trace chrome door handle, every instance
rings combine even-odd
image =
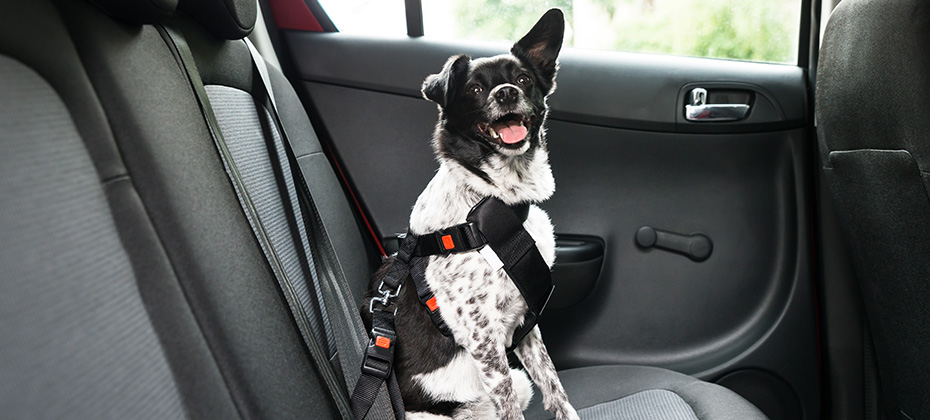
[[[701,122],[734,121],[744,118],[748,113],[750,106],[747,104],[706,104],[707,98],[707,91],[703,88],[696,88],[691,91],[691,103],[685,106],[685,117],[688,121]]]

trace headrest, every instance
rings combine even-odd
[[[153,24],[163,22],[172,16],[178,5],[178,0],[89,0],[95,5],[111,16],[119,20],[129,23],[142,25],[143,24]]]
[[[179,8],[189,14],[197,20],[216,37],[227,39],[241,39],[250,34],[255,24],[257,13],[257,0],[181,0]]]
[[[927,53],[927,47],[930,43],[930,3],[925,0],[875,1],[853,1],[843,0],[831,16],[823,39],[817,77],[816,119],[822,135],[818,138],[831,151],[870,149],[896,150],[905,149],[910,152],[923,172],[930,169],[930,138],[926,134],[930,127],[926,114],[930,101],[926,93],[930,87],[930,57]]]

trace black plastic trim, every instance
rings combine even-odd
[[[582,302],[590,295],[598,281],[603,266],[605,245],[603,239],[593,236],[565,234],[558,234],[556,240],[556,263],[552,271],[552,277],[557,293],[553,293],[548,305],[548,309],[562,309],[574,306]]]
[[[409,37],[422,37],[424,34],[424,29],[422,8],[422,4],[421,0],[405,0],[405,8],[407,33]]]
[[[556,241],[557,262],[574,263],[588,261],[603,257],[604,249],[603,241],[598,237],[566,234],[558,234]]]

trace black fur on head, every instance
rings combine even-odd
[[[441,157],[454,160],[490,183],[494,182],[481,167],[495,154],[517,158],[532,155],[535,149],[545,145],[544,125],[548,110],[545,98],[554,91],[558,55],[561,48],[564,31],[564,18],[561,10],[553,9],[545,13],[532,29],[511,48],[511,53],[487,58],[472,59],[466,55],[453,56],[446,63],[440,73],[431,75],[423,82],[422,91],[425,98],[439,104],[440,118],[434,138],[434,147]]]

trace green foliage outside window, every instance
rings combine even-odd
[[[526,33],[545,11],[552,8],[560,8],[565,15],[567,24],[572,23],[573,0],[556,0],[543,2],[530,0],[453,0],[453,11],[456,21],[456,30],[458,37],[494,40],[505,40],[514,41]],[[430,0],[423,0],[425,8]]]
[[[800,8],[800,0],[486,0],[452,0],[452,12],[455,17],[453,34],[457,37],[502,40],[515,40],[527,31],[544,11],[552,7],[559,7],[565,13],[567,26],[565,45],[578,47],[772,62],[789,63],[796,61]],[[423,0],[425,10],[432,0]]]

